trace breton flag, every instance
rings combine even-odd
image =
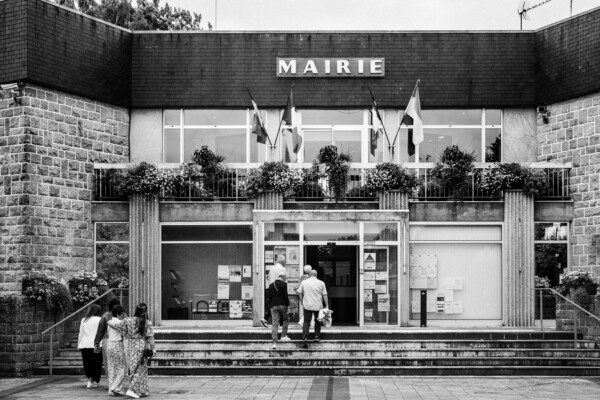
[[[252,98],[251,100],[254,110],[254,114],[253,119],[252,128],[251,132],[257,135],[257,142],[259,143],[266,144],[267,138],[268,140],[268,135],[265,128],[256,103]]]
[[[371,111],[372,121],[372,128],[370,134],[370,152],[374,157],[376,148],[377,150],[378,140],[380,136],[383,129],[383,123],[377,107],[376,103],[373,99],[373,106]]]
[[[412,125],[412,129],[409,129],[408,134],[408,154],[411,156],[415,154],[415,146],[419,144],[424,140],[423,127],[421,116],[421,110],[419,94],[419,88],[417,83],[405,111],[401,124],[408,126]]]
[[[283,131],[283,138],[285,142],[286,149],[285,160],[287,162],[297,162],[297,155],[300,150],[302,143],[302,139],[298,132],[296,111],[293,94],[293,89],[291,89],[290,93],[282,119],[286,126]]]

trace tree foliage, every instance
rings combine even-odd
[[[54,0],[58,4],[72,8],[89,15],[132,30],[204,30],[201,26],[201,14],[176,7],[172,7],[167,3],[162,7],[159,0],[137,0],[137,7],[132,6],[130,0],[81,0]],[[208,30],[212,29],[212,25],[208,22]]]

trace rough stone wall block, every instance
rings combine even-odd
[[[506,191],[504,196],[505,208],[505,225],[503,279],[504,296],[503,309],[503,321],[506,326],[523,327],[534,326],[534,274],[535,270],[534,257],[534,225],[533,221],[534,205],[533,196],[525,194],[521,191]]]

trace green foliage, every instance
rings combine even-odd
[[[47,311],[52,312],[68,312],[72,310],[72,298],[69,290],[63,279],[55,275],[48,271],[33,271],[28,276],[23,277],[22,288],[22,293],[31,301],[44,304]]]
[[[95,272],[80,271],[78,274],[71,278],[68,282],[69,289],[71,293],[73,301],[77,307],[80,307],[95,299],[106,291],[108,286],[107,281],[102,278]]]
[[[192,161],[196,164],[200,166],[202,174],[206,177],[213,177],[221,175],[227,172],[227,169],[223,163],[225,159],[223,156],[215,154],[208,146],[202,146],[200,150],[195,150],[192,157]]]
[[[588,294],[586,289],[582,287],[579,287],[572,292],[571,297],[574,303],[589,311],[590,307],[593,303],[593,297]]]
[[[283,193],[290,188],[296,188],[302,186],[303,178],[301,171],[290,169],[286,163],[280,161],[278,162],[266,162],[256,169],[250,170],[246,186],[246,197],[253,198],[266,191],[271,191]]]
[[[531,194],[537,196],[544,192],[547,188],[547,178],[543,171],[537,170],[522,166],[517,163],[504,163],[502,164],[497,164],[493,167],[488,168],[482,171],[480,177],[480,182],[481,188],[489,191],[492,195],[500,190],[513,189],[522,189],[524,193]]]
[[[568,296],[571,290],[576,290],[580,288],[585,288],[589,284],[594,284],[592,276],[589,272],[579,270],[575,270],[563,275],[559,284],[555,289],[564,296]]]
[[[163,191],[167,192],[173,190],[177,178],[170,170],[160,170],[155,166],[146,162],[142,162],[127,169],[124,173],[121,179],[117,180],[116,184],[118,192],[127,195],[131,195],[137,193],[149,195],[158,195]]]
[[[345,195],[348,199],[349,198],[374,197],[374,192],[370,190],[368,186],[366,185],[362,185],[360,186],[355,186],[348,190]]]
[[[535,288],[548,288],[550,287],[550,283],[548,278],[547,277],[543,277],[535,276]]]
[[[318,157],[313,162],[312,168],[309,172],[309,178],[326,178],[328,182],[330,192],[335,198],[339,198],[343,196],[345,192],[347,178],[350,167],[351,158],[349,154],[342,153],[338,154],[337,146],[329,145],[320,149]]]
[[[419,182],[418,177],[414,174],[409,172],[398,165],[390,162],[387,162],[376,165],[375,169],[371,169],[366,172],[366,185],[371,192],[387,191],[392,190],[400,190],[404,192],[411,192],[419,186]]]
[[[96,250],[96,263],[99,277],[103,278],[108,284],[108,288],[120,288],[129,286],[129,244],[103,243],[97,243]]]
[[[470,181],[470,176],[473,172],[474,168],[474,162],[475,158],[473,154],[464,152],[454,145],[446,148],[442,153],[439,160],[435,165],[432,171],[432,176],[436,181],[438,185],[443,186],[450,187],[454,198],[461,198],[468,194],[468,190]]]
[[[200,14],[176,7],[172,7],[167,3],[161,8],[159,0],[137,0],[137,7],[134,7],[131,0],[101,0],[99,3],[94,0],[55,0],[56,3],[72,8],[77,9],[83,13],[132,30],[203,30],[201,23],[202,18]],[[207,26],[212,29],[210,22]]]

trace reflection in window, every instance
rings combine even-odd
[[[129,223],[96,223],[96,255],[95,260],[96,272],[107,281],[110,288],[119,287],[127,287],[129,276]]]
[[[501,146],[502,116],[501,110],[488,110],[476,109],[474,110],[423,110],[421,115],[424,129],[424,140],[420,145],[415,147],[408,143],[409,127],[401,127],[399,134],[399,139],[396,145],[398,155],[395,159],[396,162],[436,162],[444,149],[449,146],[457,145],[461,150],[475,154],[476,162],[501,162]],[[399,113],[400,119],[403,113]]]
[[[338,241],[355,241],[359,240],[359,226],[357,223],[345,222],[341,223],[319,222],[306,222],[304,225],[304,240],[309,241],[329,241],[333,242]]]
[[[264,241],[299,241],[299,232],[297,223],[264,223]]]
[[[398,228],[397,223],[364,223],[364,241],[394,241],[398,240]]]

